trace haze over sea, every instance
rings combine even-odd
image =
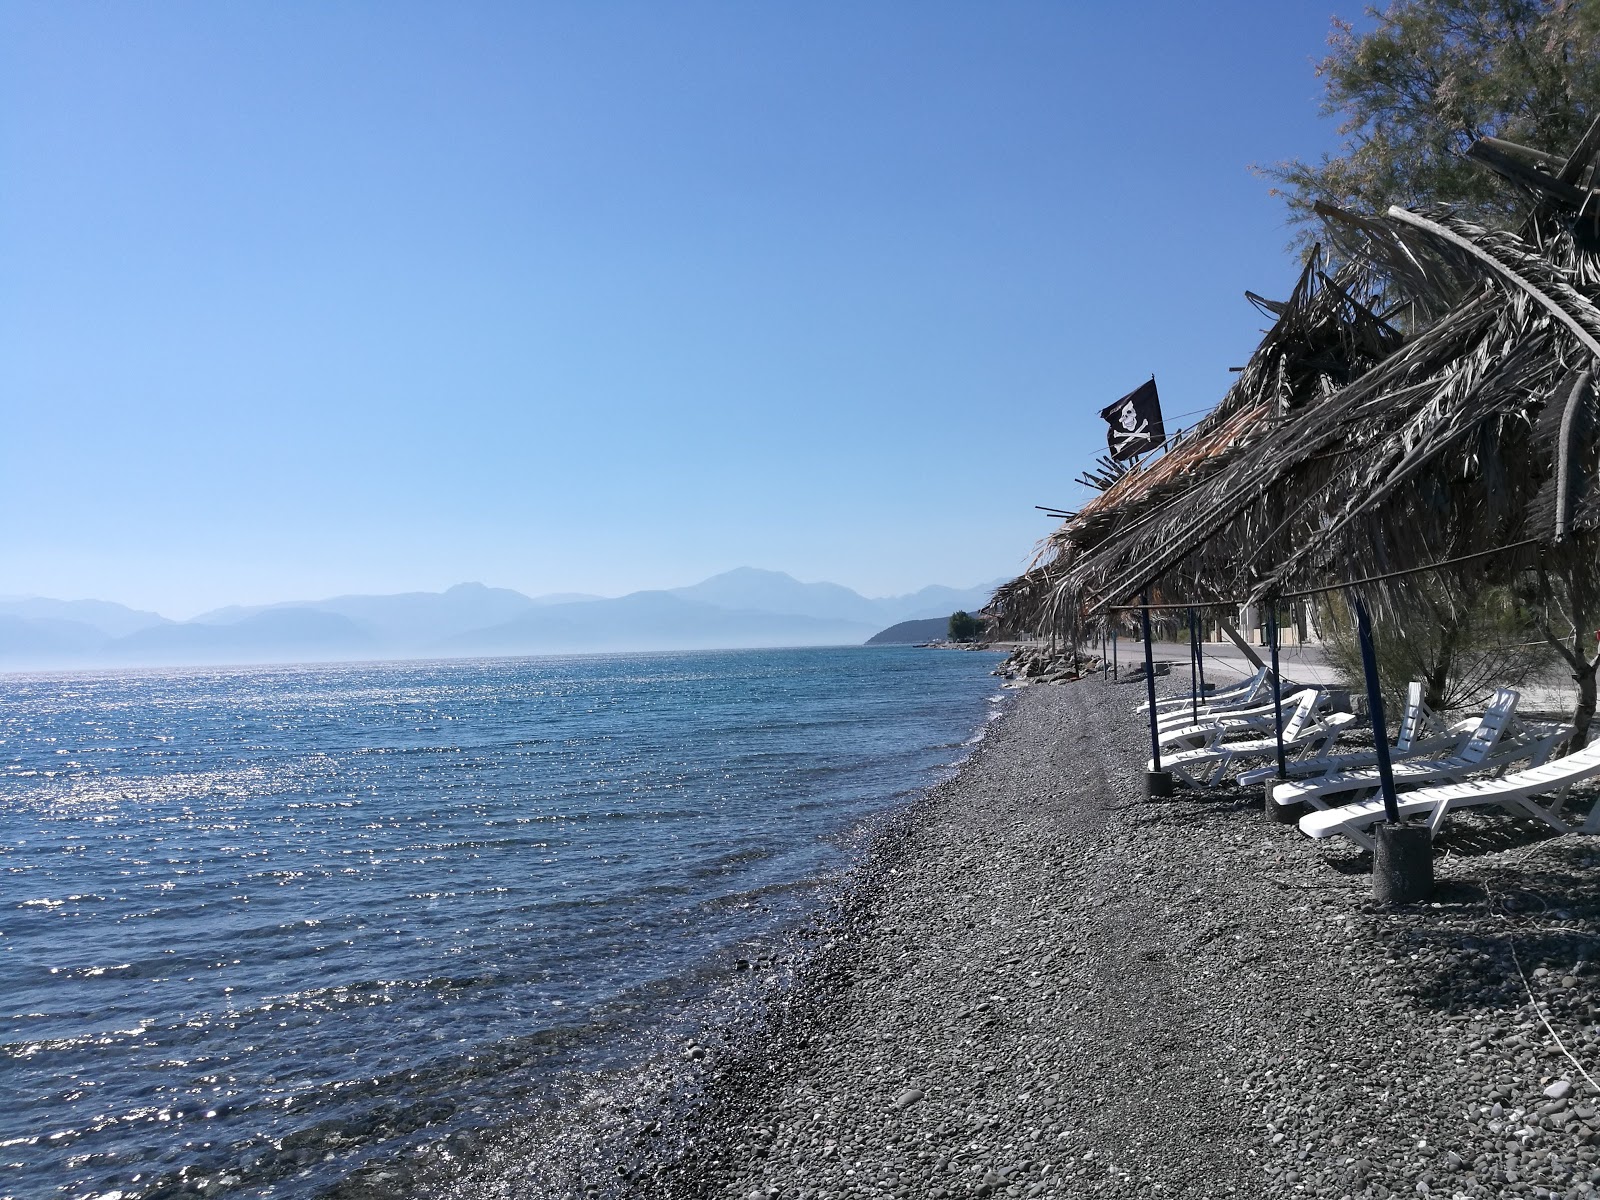
[[[659,1055],[669,1024],[711,1006],[743,962],[760,967],[848,866],[852,832],[924,789],[962,757],[996,707],[990,655],[844,648],[0,677],[0,840],[8,1102],[0,1108],[0,1192],[12,1196],[313,1195],[452,1134],[502,1130],[585,1081]]]

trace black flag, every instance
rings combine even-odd
[[[1155,449],[1165,441],[1164,428],[1155,380],[1153,378],[1100,412],[1101,417],[1108,422],[1107,440],[1111,458],[1124,461]]]

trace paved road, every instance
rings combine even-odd
[[[1320,649],[1315,646],[1284,647],[1280,652],[1280,665],[1286,677],[1298,682],[1318,684],[1338,684],[1342,682],[1341,674],[1326,662]],[[1224,686],[1253,673],[1256,668],[1237,647],[1230,643],[1206,643],[1203,647],[1206,680]],[[1173,676],[1188,674],[1189,648],[1186,643],[1158,642],[1154,645],[1154,658],[1172,663]],[[1119,648],[1119,662],[1125,666],[1137,664],[1143,655],[1139,643],[1123,643]],[[1266,647],[1257,648],[1264,662],[1267,658]]]

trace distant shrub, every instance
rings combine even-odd
[[[950,616],[948,627],[948,640],[959,642],[970,642],[978,640],[983,634],[985,626],[981,618],[963,611],[957,611]]]

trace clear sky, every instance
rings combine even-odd
[[[6,530],[0,592],[114,599],[181,617],[219,604],[443,587],[470,579],[536,593],[676,586],[746,563],[884,594],[1015,574],[1050,523],[1030,506],[1080,501],[1073,479],[1105,445],[1096,410],[1155,372],[1172,426],[1216,402],[1261,331],[1242,289],[1284,294],[1294,275],[1281,208],[1247,166],[1333,147],[1311,61],[1321,53],[1334,3],[827,2],[109,3],[9,0],[0,12],[0,495]]]

